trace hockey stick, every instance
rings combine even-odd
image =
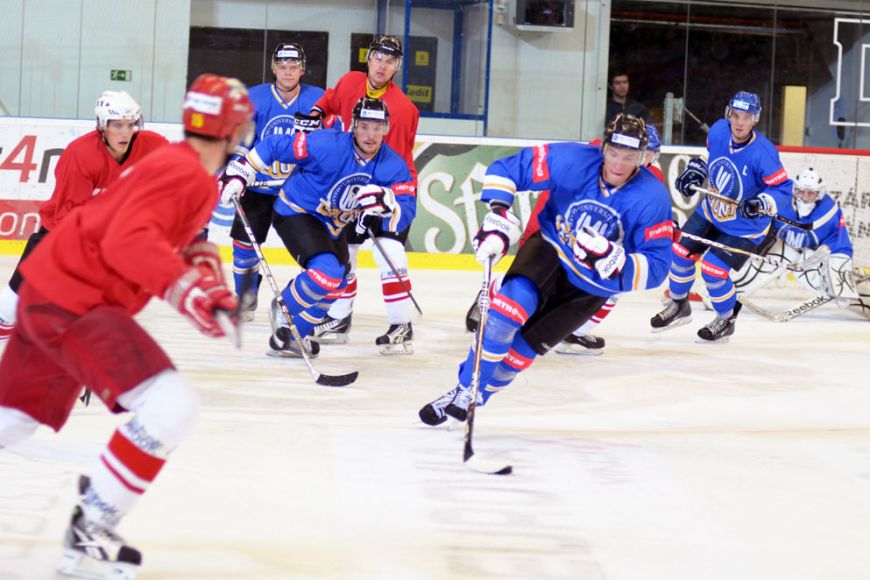
[[[706,245],[724,250],[728,252],[743,254],[759,260],[772,266],[779,267],[783,265],[780,261],[746,250],[736,248],[682,231],[679,232],[681,236],[701,243]],[[787,269],[790,265],[786,265]]]
[[[824,295],[817,295],[791,307],[780,313],[776,313],[766,309],[745,297],[739,297],[738,300],[742,303],[750,310],[768,320],[775,322],[787,322],[834,300],[834,298]]]
[[[256,239],[244,210],[242,209],[238,195],[233,195],[232,200],[247,235],[254,249],[263,271],[264,277],[268,280],[277,302],[288,324],[293,339],[299,347],[303,359],[309,371],[316,383],[325,386],[339,387],[348,385],[354,382],[358,376],[358,372],[354,371],[343,375],[327,375],[316,371],[299,332],[293,321],[276,281]]]
[[[380,242],[376,237],[371,228],[367,226],[363,226],[367,234],[372,241],[375,247],[387,263],[392,273],[396,278],[401,286],[403,291],[408,295],[420,316],[424,314],[409,288],[401,277],[398,270],[384,250]],[[363,225],[361,221],[357,225]]]
[[[769,211],[764,211],[760,213],[773,219],[800,229],[809,231],[813,230],[812,224],[803,223],[780,215]],[[722,195],[712,190],[697,186],[692,186],[693,189],[698,192],[732,205],[739,205],[738,201]]]
[[[475,456],[472,444],[473,431],[477,397],[480,387],[480,369],[483,346],[483,336],[488,313],[489,301],[489,289],[492,273],[492,258],[484,266],[484,277],[479,300],[480,320],[475,337],[475,345],[471,386],[471,401],[467,411],[463,458],[465,465],[475,471],[488,474],[506,475],[512,473],[512,466],[501,464]]]
[[[836,299],[827,295],[817,295],[799,303],[794,305],[786,309],[782,312],[776,313],[764,308],[746,297],[739,297],[738,300],[744,304],[748,309],[768,320],[776,322],[787,322]],[[870,276],[863,276],[855,279],[855,285],[869,280]]]
[[[279,187],[283,185],[285,181],[284,179],[276,179],[272,180],[267,180],[254,182],[248,187]]]

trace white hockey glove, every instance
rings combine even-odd
[[[394,193],[390,188],[385,188],[380,186],[369,184],[358,188],[356,192],[356,199],[357,207],[360,211],[356,228],[357,232],[361,234],[365,232],[367,228],[371,228],[381,219],[391,217],[396,210],[397,204]]]
[[[295,132],[309,133],[322,127],[322,117],[319,115],[308,115],[297,112],[294,116],[294,128]]]
[[[743,218],[751,219],[759,217],[763,215],[771,215],[777,213],[777,205],[775,199],[770,195],[766,193],[761,193],[756,196],[742,201],[738,204],[738,212]]]
[[[221,203],[226,205],[232,202],[233,197],[241,197],[247,187],[253,183],[257,172],[247,161],[243,156],[239,158],[231,160],[218,180],[218,183]]]
[[[485,265],[491,258],[493,266],[498,263],[512,245],[518,242],[522,234],[521,223],[518,217],[504,207],[495,205],[486,215],[478,232],[472,240],[472,246],[475,252],[475,257],[478,262]]]
[[[588,226],[584,226],[577,231],[573,248],[575,259],[596,270],[602,278],[609,279],[616,276],[621,272],[626,260],[626,254],[624,248],[619,244],[610,241],[595,230]]]
[[[217,278],[209,266],[202,264],[198,266],[192,266],[178,279],[168,287],[164,294],[164,300],[190,319],[196,328],[205,335],[215,337],[221,337],[225,334],[215,315],[219,310],[234,313],[237,309],[237,299],[222,280]]]

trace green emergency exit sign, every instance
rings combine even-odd
[[[132,81],[132,70],[111,69],[110,80],[115,81]]]

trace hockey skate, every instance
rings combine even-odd
[[[299,345],[293,338],[289,327],[285,327],[280,328],[272,334],[269,340],[269,350],[266,352],[267,356],[281,358],[304,358]],[[319,355],[320,349],[320,344],[309,337],[303,337],[303,347],[310,358],[315,358]]]
[[[691,306],[688,298],[674,300],[670,300],[664,310],[663,310],[650,319],[652,333],[658,333],[690,323],[692,319],[691,314]]]
[[[386,334],[378,337],[374,343],[379,347],[381,355],[390,355],[413,354],[413,334],[412,325],[409,321],[408,323],[392,324],[390,325]]]
[[[258,298],[256,294],[248,293],[242,296],[239,301],[239,315],[240,321],[244,323],[253,321],[255,317],[255,312],[258,305]]]
[[[448,419],[445,410],[453,401],[462,388],[458,386],[442,395],[435,400],[421,408],[418,413],[421,421],[427,425],[433,426],[440,425]]]
[[[446,407],[444,411],[449,416],[461,422],[465,422],[467,418],[468,410],[471,404],[472,398],[472,389],[468,387],[457,386],[457,392],[454,398]],[[478,389],[476,406],[483,406],[484,402],[482,392]]]
[[[273,299],[271,304],[270,321],[272,332],[269,341],[269,349],[266,356],[286,358],[304,358],[298,343],[294,340],[290,329],[283,312],[278,303],[277,299]],[[309,337],[304,337],[303,342],[303,347],[310,358],[315,358],[319,355],[320,345]]]
[[[74,509],[70,524],[64,537],[64,553],[58,567],[58,572],[63,575],[98,580],[135,580],[137,571],[142,561],[140,552],[127,544],[121,537],[111,530],[96,525],[86,520],[80,506],[77,505]]]
[[[725,343],[729,342],[730,336],[734,334],[736,318],[739,312],[742,308],[742,303],[736,302],[732,315],[727,318],[722,318],[718,316],[708,324],[698,330],[697,336],[703,341],[710,342]]]
[[[347,344],[349,340],[349,334],[352,324],[352,313],[346,317],[341,319],[335,319],[327,315],[325,319],[315,327],[313,335],[318,342],[322,344]]]
[[[554,348],[555,352],[560,354],[583,355],[599,355],[603,353],[605,345],[605,339],[592,335],[577,335],[571,334]]]

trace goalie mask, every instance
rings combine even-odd
[[[804,218],[810,215],[815,208],[818,202],[824,194],[821,177],[811,168],[800,171],[794,181],[793,188],[795,208],[797,213],[800,218]]]
[[[101,96],[97,99],[95,106],[95,112],[97,123],[97,128],[101,131],[105,130],[110,120],[133,120],[136,124],[136,130],[140,129],[143,125],[143,121],[140,106],[126,91],[104,91]]]

